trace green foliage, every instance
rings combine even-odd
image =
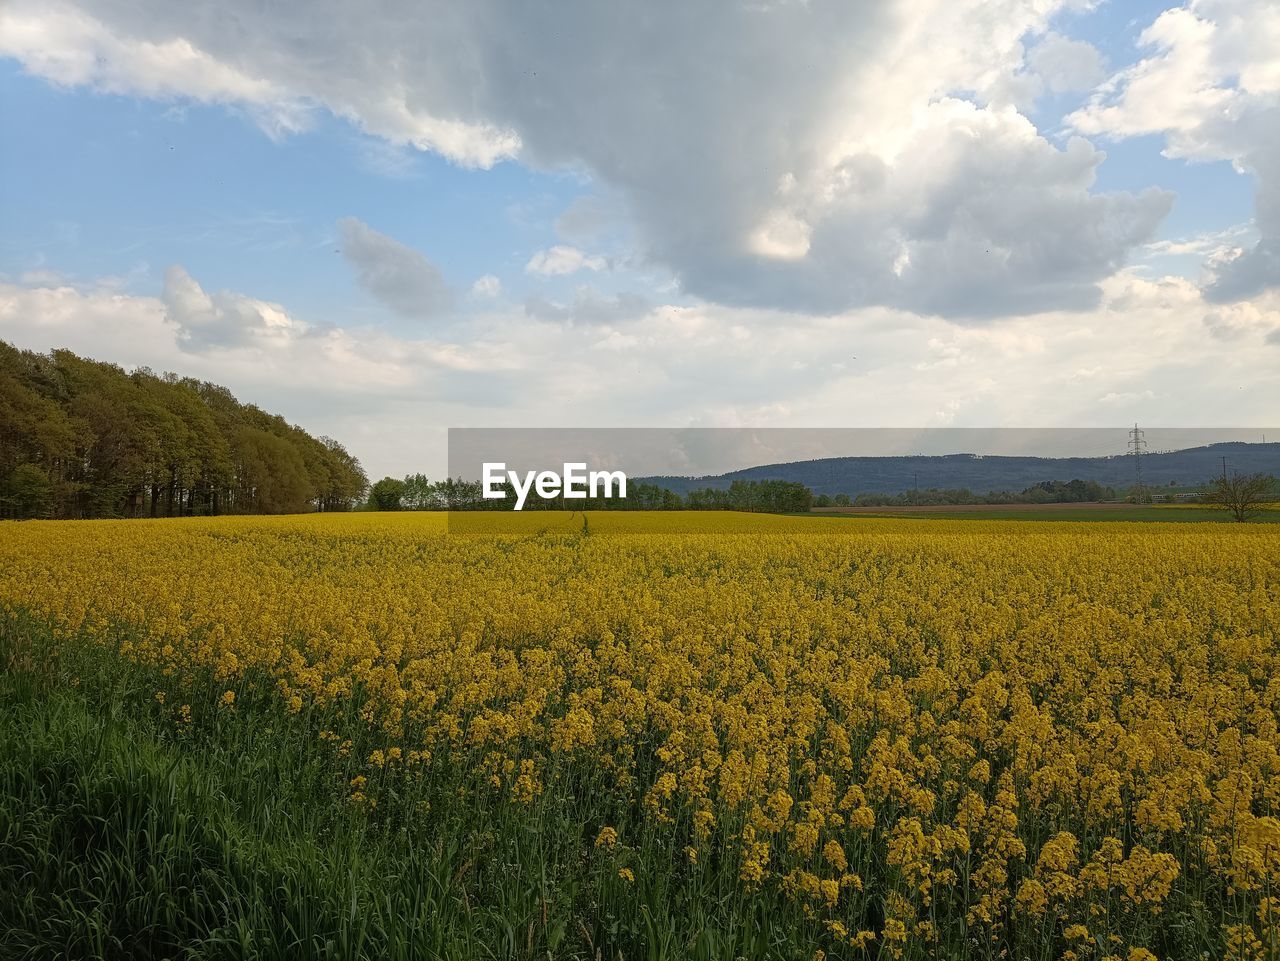
[[[402,502],[406,489],[406,482],[389,477],[385,477],[372,485],[369,497],[369,506],[371,510],[386,511],[397,511],[403,508]]]
[[[28,463],[19,463],[10,473],[3,487],[5,501],[13,515],[21,519],[26,519],[49,516],[53,503],[53,486],[44,470],[34,464]]]
[[[809,488],[799,482],[780,480],[734,480],[727,490],[709,488],[690,492],[687,499],[688,509],[707,510],[731,510],[779,513],[801,513],[809,511],[813,505],[813,495]]]
[[[1117,495],[1115,489],[1092,481],[1074,479],[1069,481],[1042,481],[1018,492],[994,491],[984,494],[976,494],[967,488],[910,490],[899,494],[863,493],[853,500],[853,506],[918,506],[1085,503],[1115,500]],[[845,507],[850,502],[845,495]]]
[[[317,438],[253,406],[240,404],[224,387],[167,374],[160,376],[144,368],[131,372],[60,350],[47,355],[19,350],[0,341],[0,516],[123,517],[235,513],[267,513],[349,509],[361,500],[368,483],[358,462],[336,440]]]
[[[419,473],[406,476],[403,482],[403,490],[401,494],[401,509],[410,510],[427,510],[436,507],[436,489],[427,476]]]

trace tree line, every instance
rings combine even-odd
[[[115,518],[348,510],[362,502],[369,483],[357,459],[335,440],[315,436],[253,405],[241,404],[224,386],[140,368],[131,372],[60,349],[46,354],[22,350],[0,341],[0,517]]]
[[[652,483],[628,481],[626,497],[601,498],[528,498],[522,510],[599,510],[603,511],[648,510],[727,510],[776,513],[802,513],[811,509],[814,500],[812,492],[802,483],[778,480],[751,481],[734,480],[729,488],[696,490],[683,497],[679,493]],[[485,499],[480,482],[449,478],[433,482],[423,474],[411,474],[402,479],[386,477],[371,486],[365,509],[380,511],[420,510],[513,510],[517,493],[509,483],[503,485],[504,498]]]
[[[1114,500],[1118,496],[1114,488],[1091,481],[1075,479],[1068,481],[1042,481],[1019,492],[997,491],[978,494],[966,488],[935,488],[905,491],[897,494],[863,493],[852,499],[845,495],[820,495],[815,502],[817,507],[848,506],[925,506],[1078,503]]]

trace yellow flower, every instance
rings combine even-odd
[[[616,511],[592,520],[589,538],[535,515],[478,517],[468,533],[429,513],[183,519],[177,523],[0,525],[0,614],[49,625],[55,641],[136,666],[174,695],[173,719],[188,725],[200,690],[243,712],[234,692],[264,678],[281,713],[345,718],[320,736],[335,764],[402,765],[490,808],[496,822],[536,817],[523,807],[572,804],[572,787],[604,782],[616,815],[661,850],[682,851],[700,876],[723,870],[747,902],[783,891],[835,941],[866,950],[873,932],[847,933],[830,908],[886,904],[881,953],[891,959],[909,939],[940,944],[966,918],[1002,946],[1033,930],[1057,930],[1080,959],[1128,952],[1125,961],[1151,961],[1109,933],[1151,930],[1153,914],[1181,909],[1180,886],[1223,907],[1222,954],[1256,961],[1273,953],[1280,879],[1280,656],[1274,648],[1280,526],[877,519],[849,523],[729,513]],[[371,809],[370,785],[355,780],[341,793]],[[614,828],[600,828],[596,848],[621,847]]]
[[[823,849],[823,859],[837,871],[844,872],[848,866],[847,858],[844,849],[835,839],[827,842]]]

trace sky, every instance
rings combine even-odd
[[[375,477],[445,470],[448,427],[1171,427],[1268,425],[1280,405],[1280,7],[1271,0],[1112,0],[754,0],[742,3],[534,1],[322,0],[310,3],[6,0],[0,25],[0,338],[36,351],[64,347],[100,360],[209,379],[313,432],[341,439]]]

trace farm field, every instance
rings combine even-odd
[[[341,514],[200,520],[39,522],[0,525],[0,957],[776,959],[1265,959],[1280,956],[1280,527],[1272,525],[873,518],[621,513],[582,515],[475,515],[460,525],[433,514]]]
[[[946,519],[1000,519],[1045,521],[1133,521],[1175,523],[1205,522],[1212,523],[1234,523],[1233,518],[1223,509],[1197,504],[1142,505],[1105,502],[1089,503],[980,505],[976,504],[956,505],[826,508],[815,509],[813,513],[828,516],[861,517],[893,517]],[[1280,523],[1280,510],[1273,504],[1253,519],[1253,523]]]

